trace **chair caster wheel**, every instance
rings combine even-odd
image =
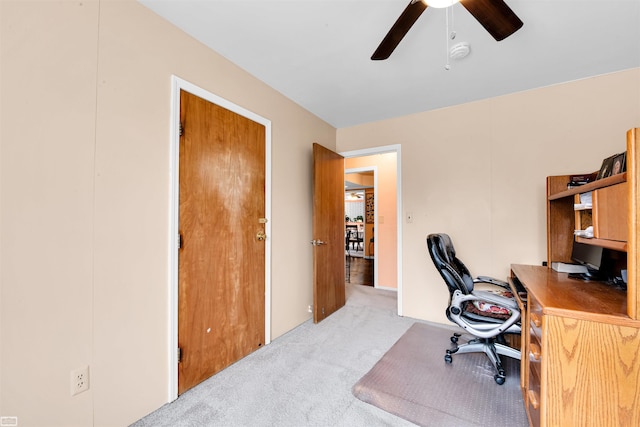
[[[505,381],[505,376],[504,376],[497,374],[494,377],[495,382],[499,385],[503,385]]]
[[[456,344],[458,341],[458,336],[455,336],[455,335],[451,337],[450,340],[452,343]]]
[[[452,364],[452,358],[451,354],[446,354],[444,357],[445,362],[450,364],[451,362]]]

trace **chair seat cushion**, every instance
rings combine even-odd
[[[484,301],[479,301],[478,300],[471,302],[467,302],[464,310],[477,315],[498,319],[505,320],[511,316],[512,312],[510,309]],[[508,298],[513,298],[513,294],[509,291],[503,290],[491,290],[492,293]]]

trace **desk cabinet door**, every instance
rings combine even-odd
[[[628,237],[628,229],[627,225],[628,211],[628,184],[626,182],[607,187],[594,191],[593,196],[593,207],[594,237],[602,239],[621,241],[627,241]]]
[[[637,398],[629,398],[640,393],[640,365],[637,360],[640,343],[640,329],[637,328],[558,316],[545,316],[545,326],[543,334],[544,355],[542,385],[545,387],[543,401],[550,405],[542,412],[548,426],[591,426],[595,427],[612,426],[640,426],[640,413],[637,409]]]

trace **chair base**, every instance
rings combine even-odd
[[[520,351],[498,341],[503,339],[503,337],[497,338],[478,338],[471,340],[464,344],[458,346],[457,344],[460,334],[456,333],[451,337],[451,341],[456,347],[446,350],[446,354],[444,358],[446,363],[452,363],[452,355],[457,353],[459,354],[481,352],[485,353],[495,367],[497,374],[493,376],[496,383],[500,385],[505,382],[506,375],[499,356],[501,355],[513,358],[519,360],[521,359],[521,353]]]

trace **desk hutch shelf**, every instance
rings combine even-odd
[[[547,177],[547,266],[511,265],[511,282],[519,281],[527,290],[527,298],[518,298],[522,312],[522,339],[521,384],[529,421],[532,426],[640,426],[640,291],[638,274],[640,207],[639,189],[640,179],[640,127],[627,131],[627,171],[623,173],[594,181],[579,187],[566,189],[571,175]],[[559,273],[550,268],[552,262],[570,263],[573,240],[617,251],[628,272],[627,290],[600,282],[584,282],[568,278],[567,273]],[[593,201],[590,209],[574,209],[581,202],[580,194],[591,192]],[[573,231],[582,230],[593,225],[594,238],[576,237]]]

